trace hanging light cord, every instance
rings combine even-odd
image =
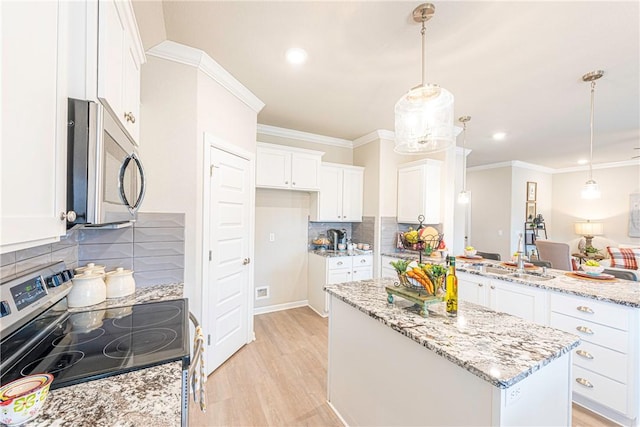
[[[467,192],[466,191],[466,131],[467,123],[465,120],[463,123],[463,176],[463,191]]]
[[[425,23],[427,19],[426,11],[423,11],[422,16],[421,32],[422,50],[422,77],[421,75],[422,81],[422,86],[424,86],[426,81],[426,59],[425,61],[426,56],[425,52],[426,46],[426,30]]]
[[[594,110],[594,95],[596,82],[591,80],[591,95],[590,118],[590,150],[589,173],[589,180],[592,181],[592,172],[593,150],[593,138],[594,130],[593,132]]]

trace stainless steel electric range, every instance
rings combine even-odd
[[[186,299],[151,302],[119,307],[105,308],[72,313],[67,310],[65,297],[71,286],[72,272],[66,269],[64,263],[57,263],[0,284],[0,349],[0,385],[32,373],[50,373],[55,376],[51,389],[58,388],[150,367],[161,364],[181,360],[183,365],[182,386],[182,422],[186,425],[187,385],[187,373],[189,362],[189,311]]]

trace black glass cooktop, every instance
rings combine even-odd
[[[2,344],[2,359],[7,360],[17,349],[14,343],[21,343],[23,353],[3,369],[0,379],[2,385],[20,377],[35,373],[50,373],[54,375],[52,389],[178,360],[188,364],[189,348],[189,332],[187,299],[145,303],[129,306],[73,313],[68,316],[52,316],[51,309],[29,323]],[[47,328],[51,329],[32,342],[36,332],[41,332]],[[54,322],[50,319],[59,319]]]

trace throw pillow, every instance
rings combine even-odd
[[[614,267],[626,269],[637,270],[640,265],[640,248],[619,248],[608,246],[607,249],[611,259],[611,267]]]

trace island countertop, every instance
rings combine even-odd
[[[30,427],[47,427],[72,425],[111,426],[172,425],[179,426],[181,421],[181,395],[182,361],[176,361],[148,368],[52,390],[38,416],[26,424]],[[136,289],[136,293],[129,296],[112,300],[82,309],[89,310],[104,308],[108,310],[128,305],[152,301],[162,301],[183,298],[183,284],[167,284]],[[72,308],[73,312],[82,310]]]
[[[538,281],[531,281],[524,278],[518,278],[506,275],[500,275],[487,272],[476,266],[480,264],[501,267],[501,261],[484,260],[476,263],[471,263],[458,260],[455,270],[480,276],[512,282],[538,288],[560,292],[613,303],[630,307],[640,308],[640,282],[618,279],[611,281],[599,281],[592,279],[583,279],[569,276],[567,271],[548,269],[547,276],[553,276],[550,280]],[[417,260],[417,255],[410,253],[383,253],[382,256],[412,260]],[[425,257],[422,261],[429,263],[429,259]],[[541,271],[543,269],[536,269],[531,272]],[[511,266],[512,271],[516,269]]]
[[[383,278],[325,286],[326,292],[430,350],[499,388],[508,388],[532,374],[555,359],[569,352],[581,343],[578,337],[555,329],[531,323],[510,315],[493,311],[461,300],[457,318],[451,318],[446,315],[444,303],[431,304],[429,317],[423,318],[410,309],[414,304],[398,297],[393,304],[388,304],[385,286],[393,286],[394,279]]]

